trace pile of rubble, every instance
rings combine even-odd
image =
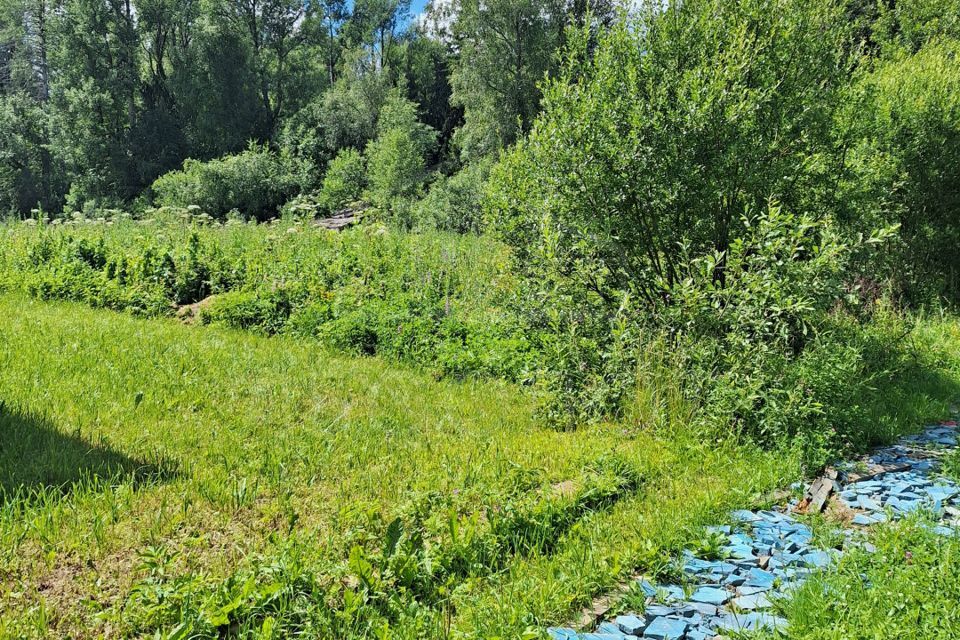
[[[936,532],[951,536],[960,524],[960,485],[939,476],[939,458],[947,448],[957,447],[957,424],[950,422],[929,428],[921,434],[902,438],[898,444],[877,450],[860,460],[827,470],[824,476],[809,485],[802,500],[795,500],[781,510],[737,511],[732,514],[734,524],[708,528],[709,536],[724,538],[714,558],[702,558],[687,550],[678,563],[685,577],[684,584],[654,584],[641,578],[636,585],[647,599],[643,612],[624,614],[602,623],[593,632],[585,633],[569,628],[554,627],[547,630],[553,640],[618,640],[644,638],[655,640],[707,640],[759,629],[785,630],[787,621],[771,612],[778,599],[785,598],[813,572],[829,566],[842,551],[838,549],[823,550],[814,546],[812,530],[789,512],[820,512],[833,499],[840,509],[849,510],[851,524],[867,526],[926,509],[941,519]],[[870,550],[855,527],[844,530],[847,545],[861,545]]]

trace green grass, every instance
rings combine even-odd
[[[523,377],[530,360],[530,337],[508,304],[518,287],[506,247],[486,237],[440,233],[406,234],[371,225],[335,233],[303,223],[200,225],[175,222],[119,220],[110,224],[30,225],[0,222],[0,291],[19,292],[38,299],[79,301],[95,307],[128,311],[144,316],[172,316],[179,306],[207,300],[198,320],[270,334],[277,333],[315,338],[326,346],[348,353],[376,354],[415,364],[438,375],[454,377],[496,377],[516,380]]]
[[[0,299],[0,637],[29,637],[169,635],[173,637],[279,637],[296,633],[309,637],[518,637],[575,617],[577,610],[637,570],[663,572],[673,554],[700,536],[700,526],[722,521],[729,509],[754,503],[800,476],[799,454],[761,450],[728,438],[706,441],[689,426],[694,413],[668,372],[652,364],[625,421],[565,432],[547,428],[535,421],[532,400],[520,388],[505,383],[443,380],[381,360],[334,355],[315,341],[145,319],[66,303],[41,303],[14,296]],[[960,343],[960,330],[951,320],[925,322],[913,341],[920,366],[880,396],[890,401],[873,409],[892,434],[939,416],[956,391],[956,366],[943,347]]]
[[[444,382],[376,360],[333,356],[314,343],[211,328],[185,327],[171,320],[144,320],[82,307],[9,298],[0,302],[0,389],[2,416],[0,544],[0,606],[8,634],[21,635],[104,633],[117,636],[150,630],[152,617],[129,611],[132,590],[151,575],[140,558],[156,546],[172,554],[170,576],[204,576],[197,593],[210,593],[230,577],[292,555],[328,590],[356,571],[347,562],[354,545],[376,554],[385,524],[419,500],[432,500],[442,515],[452,508],[465,521],[499,503],[528,517],[493,522],[521,523],[527,528],[493,541],[510,552],[492,571],[474,567],[451,573],[448,603],[455,629],[484,636],[560,618],[639,564],[663,561],[665,550],[682,542],[685,530],[796,476],[796,467],[780,457],[728,444],[706,446],[680,433],[609,424],[563,433],[535,424],[530,401],[518,389],[505,384]],[[573,497],[551,497],[551,485],[572,480]],[[437,545],[467,544],[437,533]],[[162,628],[176,626],[167,613],[156,617]],[[616,484],[624,474],[635,474],[640,483]],[[477,537],[490,544],[482,516]],[[612,459],[626,461],[630,471],[619,473]],[[548,533],[541,541],[525,530]],[[342,592],[331,598],[341,607]]]
[[[785,613],[790,623],[789,638],[797,640],[872,640],[878,638],[946,639],[960,637],[960,582],[956,579],[960,569],[960,538],[937,536],[920,518],[901,523],[883,526],[872,530],[869,539],[876,548],[874,553],[858,550],[848,552],[835,568],[808,581],[785,606]]]

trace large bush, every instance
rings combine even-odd
[[[290,163],[264,147],[253,145],[241,153],[205,162],[189,159],[184,162],[183,169],[165,174],[154,182],[152,188],[158,203],[164,206],[187,207],[192,205],[199,206],[205,213],[222,218],[233,209],[248,217],[261,220],[275,216],[278,209],[298,188],[298,181]]]
[[[347,148],[341,151],[330,163],[324,177],[318,199],[318,203],[329,212],[333,212],[347,204],[359,199],[366,185],[366,166],[364,157],[356,150]]]
[[[630,291],[653,305],[677,279],[681,250],[697,255],[726,250],[742,231],[741,216],[747,209],[760,210],[772,196],[791,210],[812,210],[832,183],[821,160],[831,150],[830,131],[833,110],[845,68],[841,44],[844,33],[835,8],[827,1],[780,0],[775,8],[760,0],[732,3],[719,0],[696,0],[648,10],[638,25],[621,24],[602,36],[594,52],[587,32],[573,39],[561,77],[545,87],[545,111],[528,139],[517,146],[493,173],[491,214],[503,236],[520,251],[521,263],[546,270],[596,296],[598,302],[616,309],[622,291]]]
[[[369,189],[372,201],[386,208],[394,199],[416,195],[426,178],[426,163],[436,141],[436,132],[430,127],[419,122],[417,115],[417,106],[395,90],[385,104],[379,116],[377,137],[367,146],[367,158]]]
[[[842,182],[844,221],[857,231],[871,225],[900,224],[903,241],[897,252],[884,255],[884,260],[867,265],[868,276],[892,278],[900,291],[914,301],[923,302],[940,295],[955,301],[960,293],[960,259],[954,247],[960,235],[960,116],[960,41],[939,37],[913,53],[904,48],[895,49],[886,57],[866,67],[856,76],[847,105],[838,122],[847,147],[848,172]]]
[[[844,19],[830,0],[811,3],[799,0],[730,2],[694,0],[645,9],[636,25],[622,24],[601,35],[594,48],[589,31],[573,35],[561,76],[545,86],[545,110],[528,139],[507,154],[491,175],[487,212],[499,234],[517,250],[518,264],[528,278],[530,322],[558,338],[546,350],[547,368],[565,372],[556,388],[568,412],[599,415],[617,406],[617,389],[630,380],[610,368],[629,369],[629,346],[637,331],[624,328],[658,319],[675,301],[674,289],[690,277],[691,260],[717,255],[709,278],[723,286],[728,276],[728,252],[748,231],[743,213],[765,211],[769,197],[776,196],[789,211],[809,211],[817,218],[836,183],[826,170],[832,155],[831,124],[845,70]]]
[[[866,394],[872,377],[889,364],[872,346],[889,335],[873,330],[851,270],[891,229],[854,238],[833,220],[843,153],[836,147],[833,127],[854,54],[847,41],[849,22],[833,2],[691,0],[641,12],[638,24],[616,26],[593,46],[589,32],[573,36],[561,76],[545,87],[545,111],[530,134],[492,170],[486,209],[496,231],[515,248],[525,280],[523,307],[530,325],[538,328],[539,380],[546,398],[546,416],[561,425],[620,412],[634,387],[638,354],[650,343],[667,344],[704,428],[732,428],[763,443],[802,442],[812,464],[866,428],[867,418],[848,407],[853,394]]]

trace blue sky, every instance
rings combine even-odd
[[[415,17],[419,14],[423,12],[427,4],[428,0],[411,0],[410,11],[411,19]],[[353,0],[347,0],[346,5],[348,9],[352,10],[353,4]]]

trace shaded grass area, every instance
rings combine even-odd
[[[577,609],[636,570],[665,571],[671,555],[734,507],[749,505],[800,476],[799,455],[698,434],[689,426],[695,413],[667,369],[651,361],[626,421],[567,432],[544,428],[533,419],[532,402],[517,387],[491,382],[448,383],[374,359],[333,356],[314,342],[134,318],[70,304],[39,303],[0,297],[0,392],[6,425],[21,435],[3,434],[6,501],[0,508],[0,637],[40,637],[185,633],[195,637],[289,635],[312,637],[519,637],[571,617]],[[916,334],[916,368],[878,395],[873,412],[891,434],[940,415],[956,388],[954,361],[941,348],[960,339],[954,324],[946,320]]]
[[[152,462],[127,456],[103,442],[89,442],[74,434],[66,434],[44,419],[10,409],[0,400],[0,499],[7,501],[29,500],[30,496],[47,492],[69,492],[75,485],[105,480],[118,480],[129,482],[135,487],[171,480],[177,476],[177,465],[164,461]]]

